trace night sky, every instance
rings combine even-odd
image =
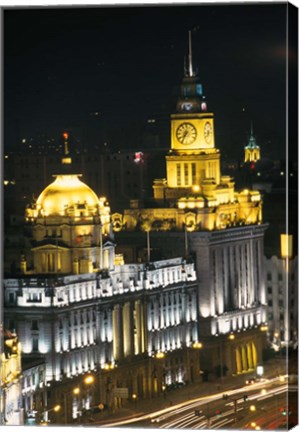
[[[106,140],[115,149],[140,147],[143,128],[148,117],[168,115],[174,111],[176,97],[183,74],[184,60],[188,47],[188,30],[193,29],[193,57],[208,103],[208,110],[215,113],[216,145],[226,155],[242,154],[252,120],[255,134],[264,156],[282,159],[285,153],[286,3],[250,4],[246,5],[224,5],[144,6],[72,8],[8,9],[4,10],[4,105],[5,147],[12,150],[23,137],[42,135],[58,137],[64,129],[70,130],[76,139],[88,147],[96,142],[100,147]]]

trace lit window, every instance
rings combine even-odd
[[[194,185],[196,182],[196,164],[194,163],[191,164],[192,170],[192,184]]]
[[[187,186],[189,183],[189,165],[185,163],[184,166],[184,173],[185,185]]]
[[[177,180],[177,186],[181,186],[181,168],[180,164],[176,164],[176,168]]]

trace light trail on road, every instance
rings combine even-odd
[[[193,425],[192,429],[195,429],[193,423],[198,422],[199,418],[194,419],[194,413],[187,412],[200,408],[204,405],[214,401],[218,401],[222,400],[223,393],[227,394],[230,397],[246,393],[255,390],[261,389],[266,386],[273,384],[280,380],[279,377],[255,383],[233,390],[225,390],[211,395],[205,396],[182,402],[173,406],[169,407],[133,418],[129,418],[99,425],[101,427],[111,427],[122,426],[143,421],[149,421],[156,424],[158,428],[178,428],[178,423],[184,421],[184,428],[189,425]],[[285,391],[286,385],[282,384],[283,390],[273,389],[267,390],[267,394],[260,394],[250,396],[251,399],[263,398],[269,393],[277,391],[281,392]],[[196,428],[202,428],[202,424],[206,425],[207,421],[205,416],[202,416],[203,420],[196,425]],[[180,416],[179,419],[174,419],[171,421],[164,423],[164,421],[175,416]],[[164,425],[157,425],[162,422]],[[221,420],[223,423],[224,419]]]

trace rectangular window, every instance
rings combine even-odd
[[[38,338],[33,338],[32,341],[32,350],[33,352],[37,352],[38,350]]]
[[[9,320],[8,326],[9,330],[13,332],[14,330],[15,332],[16,327],[15,322],[14,320]]]
[[[180,164],[176,164],[176,168],[177,182],[177,186],[181,186],[181,166]]]
[[[272,276],[271,273],[267,273],[267,280],[270,281],[272,280]]]
[[[272,287],[269,287],[267,288],[268,294],[272,294]]]
[[[192,170],[192,185],[195,185],[196,183],[196,164],[194,163],[191,164]]]
[[[36,320],[32,320],[31,325],[31,330],[39,330],[38,325],[38,321]]]
[[[35,293],[30,293],[27,299],[27,302],[41,302],[42,300],[42,298],[41,293],[37,293],[33,292]]]
[[[42,383],[44,380],[44,374],[42,370],[40,371],[39,372],[39,383]]]
[[[283,300],[279,300],[279,306],[282,307],[283,307]]]
[[[282,274],[280,272],[278,275],[278,280],[281,281],[283,280]]]
[[[189,184],[189,166],[186,162],[184,165],[184,180],[185,186],[188,186]]]

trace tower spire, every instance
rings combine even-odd
[[[192,43],[191,30],[189,30],[189,61],[189,76],[192,77],[194,76],[193,70],[192,57]]]
[[[253,134],[253,123],[251,120],[251,137]]]
[[[63,133],[64,145],[64,155],[62,159],[62,164],[64,164],[68,165],[72,163],[72,160],[70,156],[69,155],[69,144],[68,140],[69,138],[69,134],[66,132]]]

